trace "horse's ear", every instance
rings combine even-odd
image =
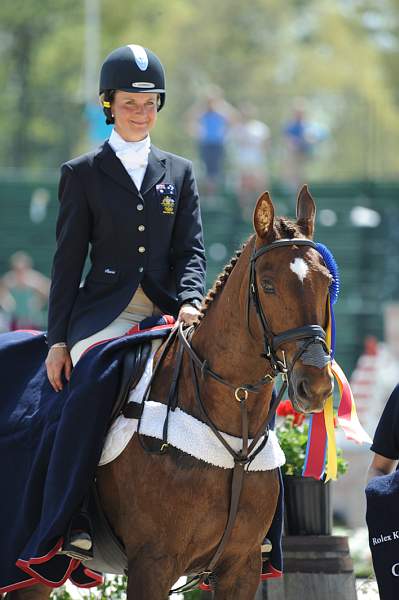
[[[316,210],[315,203],[310,193],[306,184],[300,190],[297,201],[297,224],[305,236],[311,238],[313,237],[315,220]]]
[[[258,199],[253,216],[253,222],[255,231],[260,238],[267,238],[273,229],[274,215],[274,207],[269,194],[266,190]]]

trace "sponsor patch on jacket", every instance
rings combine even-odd
[[[172,184],[162,183],[156,185],[156,189],[160,199],[160,203],[162,210],[162,214],[170,215],[174,215],[176,201],[175,198],[175,186]]]

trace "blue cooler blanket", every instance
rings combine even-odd
[[[172,327],[161,317],[160,327],[122,337],[94,347],[84,355],[74,368],[71,379],[61,392],[55,392],[48,381],[44,363],[48,350],[44,334],[36,332],[13,332],[0,335],[0,368],[1,384],[0,407],[0,471],[2,482],[0,500],[0,593],[29,586],[39,581],[54,587],[61,585],[70,577],[73,582],[84,587],[101,583],[102,577],[86,568],[77,560],[57,554],[71,517],[87,493],[94,476],[101,453],[113,404],[118,391],[124,355],[127,349],[141,342],[168,335]],[[142,322],[143,330],[150,325]]]
[[[0,335],[0,370],[1,384],[0,407],[0,471],[2,482],[0,498],[0,594],[30,586],[38,582],[54,587],[62,585],[68,578],[79,587],[90,587],[102,582],[102,575],[86,567],[78,560],[59,554],[63,536],[73,515],[86,495],[93,480],[102,450],[114,401],[117,395],[126,351],[141,342],[167,336],[171,329],[170,318],[162,316],[158,322],[144,320],[140,325],[139,332],[95,345],[79,361],[73,370],[70,381],[61,392],[55,392],[48,381],[44,363],[48,349],[45,336],[42,332],[20,331]],[[274,522],[268,536],[274,542],[268,570],[268,577],[281,575],[282,562],[281,554],[282,500],[281,494]]]

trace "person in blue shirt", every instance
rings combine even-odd
[[[199,157],[204,167],[206,182],[206,189],[208,193],[212,193],[216,191],[217,187],[223,183],[225,166],[225,156],[226,144],[229,130],[238,113],[223,97],[220,88],[214,88],[207,95],[205,101],[205,107],[196,106],[189,112],[189,123],[190,129],[197,141]]]

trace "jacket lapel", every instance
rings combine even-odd
[[[97,157],[101,169],[115,181],[135,194],[140,195],[133,181],[112,149],[108,142],[105,142]],[[145,195],[164,175],[166,170],[165,164],[166,158],[163,152],[152,145],[147,167],[141,187],[141,195]]]
[[[166,169],[165,165],[166,161],[166,158],[163,152],[157,148],[151,145],[151,150],[149,156],[148,164],[141,187],[141,193],[143,196],[164,176]]]
[[[140,194],[139,193],[133,181],[107,141],[106,141],[103,146],[97,157],[101,169],[115,181],[136,195]]]

